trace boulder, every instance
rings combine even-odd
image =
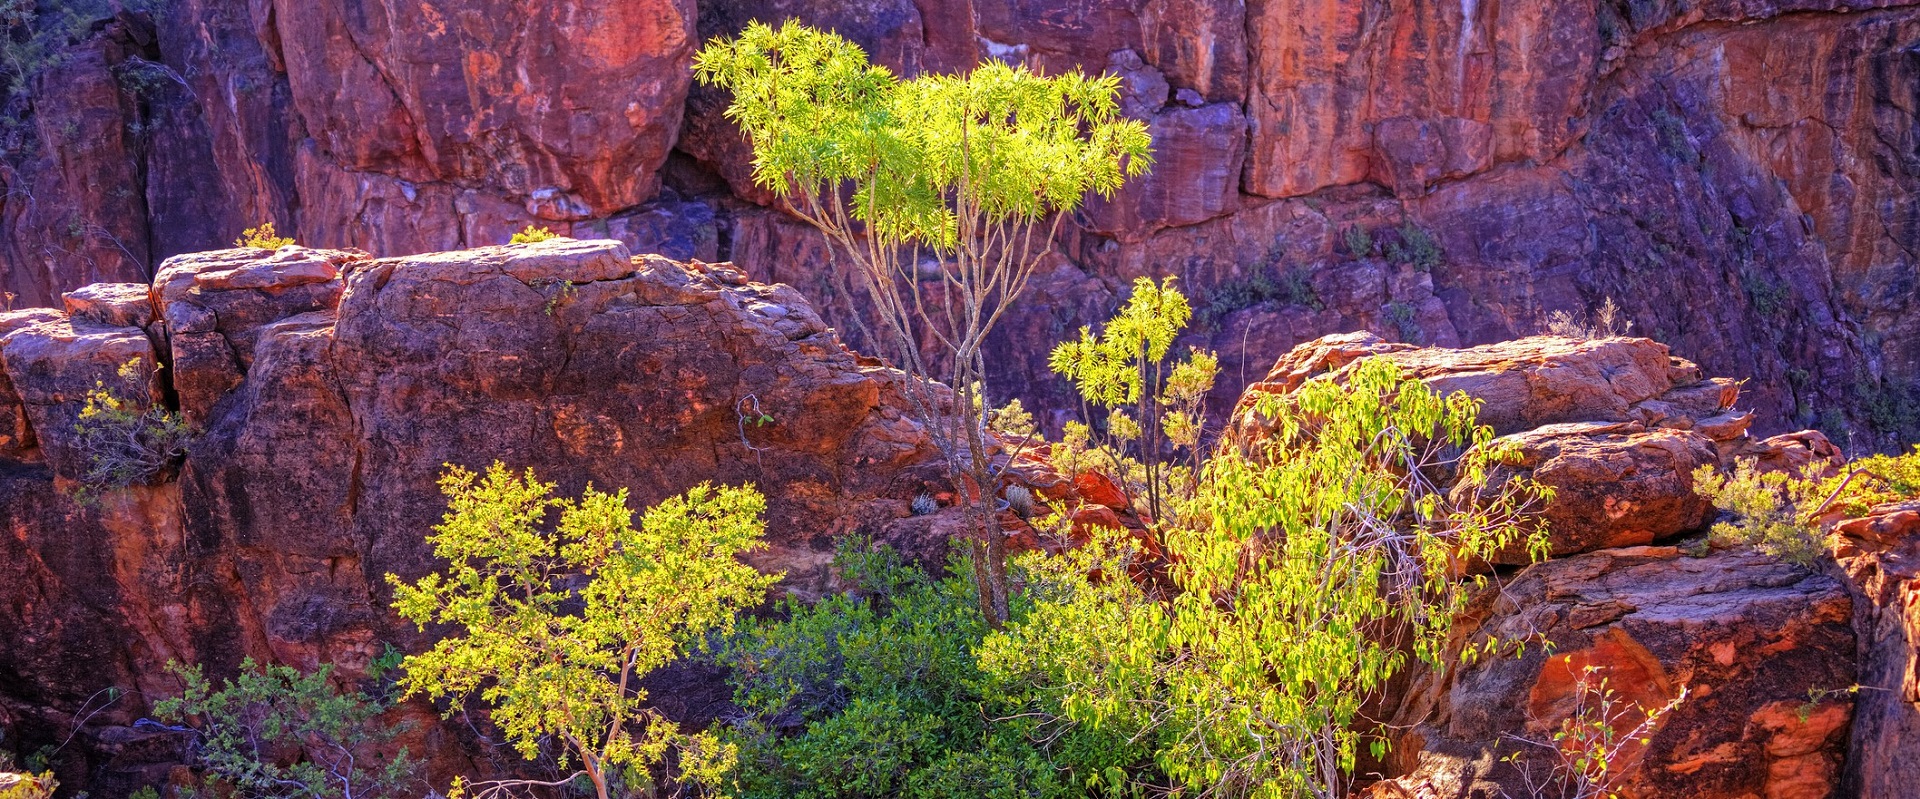
[[[1388,769],[1401,774],[1372,787],[1367,796],[1445,799],[1529,795],[1552,778],[1553,734],[1578,713],[1618,712],[1613,729],[1622,735],[1653,711],[1686,696],[1652,727],[1645,745],[1628,745],[1608,771],[1621,795],[1729,799],[1758,796],[1818,799],[1831,795],[1845,761],[1856,679],[1852,600],[1835,579],[1751,553],[1724,551],[1696,559],[1670,547],[1633,547],[1598,551],[1540,563],[1482,594],[1459,622],[1456,639],[1469,648],[1500,641],[1494,652],[1443,673],[1418,673],[1388,713],[1395,744]],[[1616,695],[1610,707],[1594,692],[1601,678]]]
[[[1554,491],[1553,499],[1529,517],[1544,523],[1549,533],[1549,556],[1556,557],[1599,549],[1645,545],[1702,529],[1715,513],[1712,504],[1694,490],[1692,472],[1699,467],[1719,463],[1710,440],[1695,432],[1648,428],[1637,422],[1588,422],[1547,425],[1500,440],[1518,447],[1519,461],[1498,467],[1492,479],[1498,481],[1510,476],[1528,478]],[[1530,554],[1518,549],[1498,556],[1495,562],[1511,564],[1530,563]]]
[[[97,283],[63,294],[63,306],[68,316],[110,326],[147,328],[155,317],[150,286],[144,283]]]
[[[29,430],[20,432],[15,421],[16,437],[24,444],[29,434],[39,453],[60,477],[77,480],[89,469],[89,459],[74,427],[91,391],[101,387],[142,407],[163,401],[163,389],[155,351],[145,331],[135,327],[116,327],[83,320],[59,317],[0,336],[0,357]]]
[[[262,329],[274,322],[304,313],[333,310],[344,290],[341,269],[366,257],[357,251],[315,250],[292,245],[275,250],[243,248],[188,254],[166,260],[158,272],[152,291],[164,328],[181,409],[188,420],[199,424],[211,416],[213,405],[238,386],[251,366]]]

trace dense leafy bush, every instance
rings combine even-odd
[[[536,243],[556,239],[561,237],[547,228],[529,225],[524,229],[513,234],[510,239],[510,244],[519,244]]]
[[[935,577],[902,562],[891,551],[843,548],[836,563],[855,589],[810,605],[788,600],[775,619],[747,623],[718,650],[719,659],[732,668],[741,715],[729,721],[723,736],[739,746],[739,766],[731,786],[742,799],[848,799],[977,797],[984,799],[1081,796],[1107,769],[1145,765],[1147,753],[1113,733],[1047,722],[1062,715],[1050,697],[1006,690],[1024,685],[1018,677],[991,674],[977,653],[991,633],[979,611],[971,579]],[[1026,594],[1015,598],[1013,627],[1019,626],[1035,610]]]
[[[274,250],[295,244],[294,239],[277,235],[274,225],[271,221],[263,223],[258,227],[246,229],[235,242],[235,248],[247,248],[267,250]]]
[[[707,635],[731,631],[737,610],[758,604],[778,575],[764,576],[736,560],[739,554],[762,547],[764,499],[752,488],[698,486],[649,509],[636,528],[625,490],[610,495],[588,488],[578,500],[555,498],[553,485],[539,482],[531,471],[516,477],[498,462],[482,475],[451,466],[440,482],[451,508],[428,540],[447,568],[411,584],[389,574],[400,615],[419,624],[445,624],[456,630],[426,652],[405,658],[405,693],[461,701],[475,697],[491,706],[490,717],[526,759],[548,754],[577,773],[554,783],[513,780],[454,785],[453,795],[506,796],[535,785],[554,787],[584,777],[600,799],[653,785],[653,768],[675,751],[680,780],[710,782],[729,767],[733,750],[707,733],[686,734],[648,705],[638,680],[678,658]]]

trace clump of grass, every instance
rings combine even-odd
[[[1552,335],[1585,340],[1591,340],[1629,335],[1634,323],[1627,319],[1622,310],[1611,297],[1606,297],[1600,307],[1589,313],[1560,310],[1550,313],[1547,318],[1547,332]]]
[[[525,244],[542,242],[562,237],[547,228],[528,225],[525,229],[512,235],[509,244]]]

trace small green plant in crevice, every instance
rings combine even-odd
[[[1653,122],[1660,145],[1665,152],[1677,160],[1690,164],[1698,162],[1699,156],[1689,140],[1684,121],[1666,108],[1659,108],[1653,114]]]
[[[83,500],[103,491],[148,483],[169,473],[187,453],[195,432],[180,414],[144,397],[148,392],[143,359],[136,358],[120,366],[115,385],[100,379],[87,395],[74,427],[76,447],[86,459],[87,471],[81,478],[80,496]]]
[[[330,664],[306,675],[288,666],[261,666],[247,658],[235,678],[217,685],[206,678],[200,667],[169,663],[169,671],[184,682],[183,695],[156,703],[153,714],[161,721],[186,725],[199,735],[194,759],[216,787],[250,799],[379,799],[417,795],[421,764],[393,742],[407,728],[385,723],[381,717],[392,701],[380,687],[388,679],[378,668],[396,662],[391,657],[377,660],[367,680],[377,687],[368,692],[339,690]]]
[[[1370,257],[1374,250],[1374,242],[1368,230],[1362,225],[1356,224],[1346,228],[1342,233],[1343,241],[1350,256],[1357,259]]]
[[[1546,330],[1551,335],[1586,340],[1593,340],[1627,335],[1632,331],[1633,324],[1611,297],[1606,297],[1599,307],[1590,312],[1577,312],[1562,310],[1553,311],[1547,315]]]
[[[550,317],[554,315],[556,311],[574,298],[577,293],[578,285],[570,280],[561,280],[548,284],[543,284],[540,289],[547,285],[557,286],[553,293],[549,294],[543,308],[543,313]]]
[[[1387,307],[1386,318],[1394,327],[1398,337],[1403,342],[1416,344],[1421,343],[1424,335],[1418,324],[1417,311],[1412,305],[1404,302],[1393,302]]]
[[[1203,327],[1212,327],[1232,313],[1269,302],[1288,307],[1297,307],[1320,311],[1325,309],[1311,283],[1309,271],[1301,267],[1280,271],[1268,266],[1254,269],[1249,275],[1222,282],[1204,295],[1204,304],[1194,316],[1194,322]]]
[[[1599,667],[1587,666],[1575,677],[1573,712],[1556,727],[1550,741],[1538,741],[1511,735],[1505,737],[1528,747],[1505,756],[1502,760],[1518,768],[1531,797],[1557,795],[1573,799],[1620,799],[1628,774],[1625,767],[1647,748],[1663,721],[1684,703],[1692,691],[1683,685],[1670,701],[1650,707],[1623,697]],[[1546,775],[1537,775],[1528,756],[1540,748],[1551,752]]]
[[[267,250],[274,250],[295,244],[294,238],[278,236],[274,225],[271,221],[263,223],[257,227],[246,229],[235,242],[235,248],[249,248]]]
[[[1764,317],[1772,317],[1787,307],[1791,299],[1791,292],[1787,287],[1753,269],[1744,270],[1741,276],[1741,286],[1755,314]]]
[[[510,244],[525,244],[534,243],[563,238],[546,227],[537,227],[533,225],[529,225],[524,229],[513,234],[510,239]]]
[[[919,493],[910,501],[910,513],[915,516],[925,516],[935,514],[939,509],[939,502],[932,496],[925,493]]]
[[[1418,271],[1427,272],[1440,265],[1443,254],[1436,240],[1423,228],[1409,221],[1396,228],[1397,240],[1389,240],[1386,244],[1386,257],[1393,263],[1412,266]]]

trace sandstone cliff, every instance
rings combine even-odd
[[[1223,411],[1275,352],[1323,334],[1361,329],[1420,344],[1478,344],[1539,332],[1546,313],[1620,300],[1638,332],[1670,343],[1714,373],[1752,380],[1749,399],[1765,432],[1816,426],[1871,449],[1892,431],[1920,429],[1920,311],[1914,305],[1917,242],[1920,9],[1907,0],[1533,0],[1512,3],[1332,0],[632,0],[514,5],[482,0],[378,1],[343,10],[281,1],[176,0],[153,12],[103,10],[7,105],[0,174],[1,284],[19,307],[54,304],[60,293],[96,281],[148,281],[164,257],[224,245],[243,227],[273,219],[304,243],[394,256],[499,243],[528,222],[674,257],[732,261],[756,279],[791,283],[820,301],[823,318],[860,346],[862,303],[817,236],[763,204],[769,198],[746,179],[747,151],[719,113],[726,99],[690,86],[686,65],[697,42],[757,19],[799,18],[858,39],[880,61],[905,72],[961,69],[988,57],[1122,75],[1128,112],[1152,123],[1160,163],[1148,178],[1077,215],[1037,293],[1000,334],[1011,364],[1000,391],[1048,411],[1070,405],[1043,366],[1046,348],[1079,326],[1103,318],[1135,275],[1177,275],[1210,306],[1194,339],[1224,353]]]

